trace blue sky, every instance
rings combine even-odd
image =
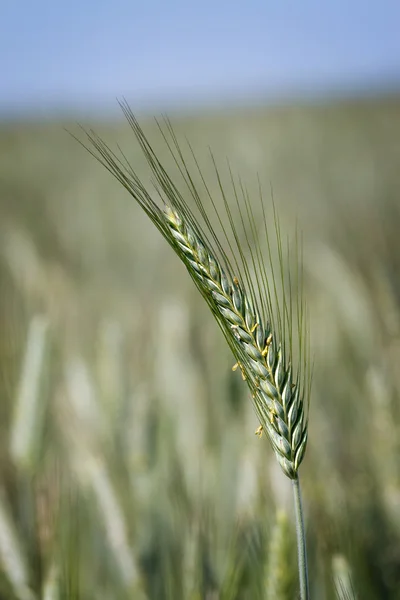
[[[62,0],[1,0],[0,8],[0,112],[36,111],[44,112],[56,109],[109,109],[115,106],[115,98],[125,95],[134,107],[153,105],[161,107],[168,104],[239,101],[263,98],[289,97],[293,94],[324,94],[342,90],[348,93],[359,88],[372,89],[400,84],[400,0],[255,0],[229,1],[153,0],[138,2],[134,0]]]

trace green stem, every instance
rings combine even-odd
[[[309,592],[308,569],[305,531],[301,496],[300,483],[298,476],[297,478],[292,480],[293,486],[296,521],[297,544],[298,550],[298,565],[299,573],[300,595],[301,600],[310,600]]]

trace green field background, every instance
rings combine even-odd
[[[75,121],[0,122],[0,600],[117,599],[179,600],[292,599],[297,597],[296,551],[290,483],[279,469],[267,440],[253,435],[257,425],[246,386],[231,368],[234,361],[215,322],[180,262],[130,196],[67,133],[83,137]],[[267,204],[272,190],[284,234],[292,235],[297,222],[303,234],[305,290],[309,307],[314,374],[308,450],[301,471],[309,550],[311,593],[316,598],[400,599],[400,98],[386,98],[169,115],[184,151],[189,140],[217,204],[222,203],[209,152],[210,147],[223,173],[227,161],[248,187],[251,198],[257,196],[259,174]],[[128,125],[122,120],[89,123],[113,148],[119,143],[137,172],[146,180],[149,173]],[[179,182],[178,174],[153,119],[139,119],[157,151]]]

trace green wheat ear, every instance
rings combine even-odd
[[[296,245],[295,253],[296,265],[294,278],[285,261],[282,240],[274,202],[272,222],[275,233],[275,249],[271,244],[266,210],[260,189],[258,211],[263,217],[256,222],[255,213],[256,207],[250,202],[249,195],[240,180],[237,184],[229,168],[233,202],[229,202],[214,159],[211,154],[224,212],[218,209],[190,146],[189,150],[201,181],[203,197],[208,198],[211,211],[207,210],[169,121],[165,120],[166,133],[159,127],[185,186],[185,192],[179,190],[157,157],[129,106],[123,101],[121,107],[133,131],[151,170],[159,201],[154,200],[122,152],[119,157],[93,131],[85,132],[90,146],[84,146],[129,192],[149,217],[185,265],[192,279],[211,310],[235,357],[236,363],[249,387],[254,407],[260,422],[257,434],[265,432],[283,471],[293,482],[297,532],[300,590],[301,600],[309,598],[306,546],[298,471],[306,450],[308,430],[308,411],[311,383],[308,329],[302,283],[301,253]],[[210,211],[216,218],[226,244],[226,250],[212,223]],[[234,208],[238,215],[239,228],[235,223]],[[274,248],[278,259],[274,268]]]
[[[168,136],[159,128],[177,166],[186,188],[185,194],[178,189],[158,159],[138,122],[126,103],[120,104],[151,169],[160,202],[156,203],[124,155],[117,156],[93,131],[86,132],[89,142],[88,150],[129,192],[150,218],[185,265],[194,282],[213,313],[234,355],[239,368],[250,389],[254,407],[260,422],[258,434],[266,433],[281,467],[289,478],[295,480],[306,450],[308,429],[308,410],[311,382],[308,336],[301,272],[301,254],[296,246],[296,277],[291,276],[288,264],[284,264],[284,253],[279,224],[274,204],[272,221],[278,265],[275,269],[264,200],[260,192],[258,208],[262,215],[262,230],[257,226],[253,207],[242,184],[238,187],[231,174],[233,202],[229,203],[214,161],[214,166],[226,219],[231,234],[229,238],[223,216],[218,210],[192,152],[196,167],[201,177],[206,195],[221,227],[231,257],[230,259],[211,222],[211,216],[200,196],[169,121],[165,121]],[[234,224],[233,213],[234,205],[238,212],[241,229]],[[247,248],[249,257],[244,256]],[[244,235],[245,243],[240,242]]]

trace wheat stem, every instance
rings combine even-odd
[[[300,596],[301,600],[309,600],[308,562],[307,561],[306,540],[301,496],[300,481],[298,476],[292,480],[293,486],[295,510],[296,522],[296,532],[297,536],[298,558],[299,580],[300,587]]]

